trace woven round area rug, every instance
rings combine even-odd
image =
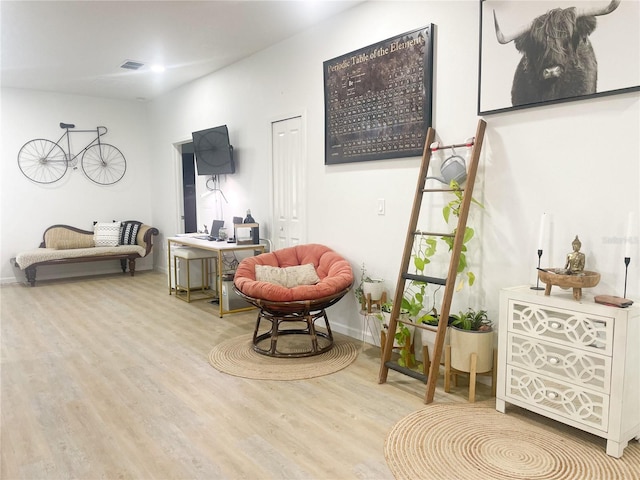
[[[252,335],[248,334],[224,341],[214,347],[209,354],[209,363],[221,372],[240,377],[264,380],[296,380],[312,378],[331,374],[341,370],[348,366],[357,358],[358,350],[354,344],[345,340],[335,339],[333,348],[326,352],[315,356],[295,358],[277,358],[259,354],[252,349]]]
[[[499,480],[503,479],[550,480],[627,480],[640,478],[640,444],[633,439],[625,449],[623,456],[618,459],[608,456],[605,451],[606,440],[523,410],[509,407],[505,415],[488,406],[448,405],[431,405],[405,417],[392,428],[385,442],[385,459],[396,479],[447,480]]]

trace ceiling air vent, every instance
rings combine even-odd
[[[137,70],[144,66],[144,63],[135,61],[127,60],[120,67],[120,68],[132,70]]]

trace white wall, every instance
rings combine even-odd
[[[149,179],[153,164],[148,153],[149,136],[144,106],[139,103],[2,88],[2,123],[1,202],[0,269],[2,282],[24,281],[24,273],[14,267],[10,261],[18,252],[39,247],[45,229],[54,224],[66,224],[92,231],[93,221],[139,220],[150,225],[152,219],[151,184]],[[127,170],[122,180],[112,186],[102,186],[95,184],[85,177],[80,167],[76,170],[69,169],[60,181],[50,184],[38,184],[30,181],[20,171],[17,162],[17,154],[24,143],[35,138],[45,138],[56,141],[64,131],[58,127],[60,122],[76,124],[76,129],[91,129],[99,125],[108,127],[108,132],[101,140],[119,147],[127,161]],[[82,274],[120,271],[119,261],[70,265],[62,267],[48,266],[38,270],[37,279]],[[94,137],[88,133],[72,134],[72,149],[76,153]],[[136,261],[136,268],[142,270],[154,267],[151,258]]]
[[[349,259],[357,276],[363,261],[371,275],[385,278],[388,291],[395,286],[420,159],[413,158],[324,166],[323,61],[431,23],[436,24],[434,126],[444,143],[457,143],[476,133],[479,1],[397,2],[367,2],[315,28],[147,104],[147,125],[150,169],[146,170],[153,202],[150,223],[159,228],[163,237],[178,231],[178,158],[174,144],[188,140],[192,131],[227,123],[237,158],[237,174],[228,176],[222,187],[231,204],[224,207],[226,221],[250,208],[264,235],[270,225],[270,122],[301,113],[306,121],[309,241],[328,244]],[[535,283],[539,221],[542,211],[550,214],[549,234],[542,261],[543,266],[562,266],[575,234],[581,236],[588,269],[602,273],[602,281],[592,292],[622,295],[624,246],[621,241],[626,232],[627,212],[640,210],[640,104],[638,92],[487,116],[488,127],[475,195],[487,207],[471,216],[479,236],[474,244],[473,268],[478,278],[477,284],[456,297],[455,309],[465,308],[468,300],[497,319],[499,288],[506,286]],[[329,312],[334,328],[360,338],[362,323],[353,295],[349,295]],[[627,296],[640,299],[638,234],[636,229]],[[157,241],[156,266],[165,270],[164,240]],[[377,198],[386,199],[386,216],[376,215]],[[21,238],[28,243],[42,231],[40,227]],[[3,263],[12,249],[3,250]]]
[[[356,8],[331,21],[153,102],[149,107],[155,138],[153,155],[158,163],[154,185],[167,193],[175,189],[173,143],[187,138],[192,130],[226,123],[238,155],[239,173],[228,178],[225,194],[235,196],[227,215],[240,214],[250,207],[256,220],[269,227],[270,121],[295,113],[304,113],[307,127],[309,241],[325,243],[347,256],[357,274],[363,261],[370,274],[385,278],[388,291],[394,290],[420,158],[324,166],[323,61],[433,22],[436,26],[434,125],[441,140],[456,144],[475,133],[476,115],[479,18],[478,2],[439,2],[372,2]],[[487,207],[471,216],[480,237],[475,241],[474,270],[479,279],[475,286],[458,295],[454,308],[465,308],[467,300],[497,317],[498,290],[504,286],[535,283],[540,213],[547,211],[550,221],[542,266],[562,266],[575,234],[581,237],[588,267],[603,274],[596,292],[622,295],[624,246],[620,243],[626,232],[627,211],[639,209],[639,94],[633,93],[594,100],[528,109],[486,117],[488,128],[475,196]],[[343,331],[360,337],[361,321],[352,295],[333,307],[332,321]],[[176,205],[172,195],[162,196],[154,221],[166,232],[176,228]],[[631,270],[627,296],[639,296],[637,263]],[[377,198],[386,199],[386,216],[376,215]],[[632,258],[638,258],[638,239],[635,235]]]

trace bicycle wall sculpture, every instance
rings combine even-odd
[[[18,154],[18,165],[23,174],[34,182],[44,184],[54,183],[62,178],[69,168],[77,169],[78,157],[80,157],[80,166],[86,177],[96,184],[103,185],[110,185],[119,181],[124,175],[126,171],[126,160],[120,150],[114,146],[101,141],[101,137],[107,133],[108,129],[102,125],[90,130],[72,130],[76,125],[60,123],[60,127],[66,131],[56,142],[45,139],[36,139],[28,141],[20,150]],[[70,133],[93,133],[97,136],[78,153],[74,155],[71,150]],[[66,136],[66,151],[60,143]]]

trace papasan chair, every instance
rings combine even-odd
[[[325,309],[339,301],[350,289],[353,283],[353,274],[350,263],[330,248],[319,244],[303,244],[243,259],[237,268],[234,279],[234,290],[243,298],[260,309],[257,317],[253,338],[253,349],[258,353],[274,357],[306,357],[321,354],[333,347],[333,337]],[[260,330],[262,320],[268,321],[270,325],[266,331]],[[316,328],[317,319],[324,319],[324,330]]]

